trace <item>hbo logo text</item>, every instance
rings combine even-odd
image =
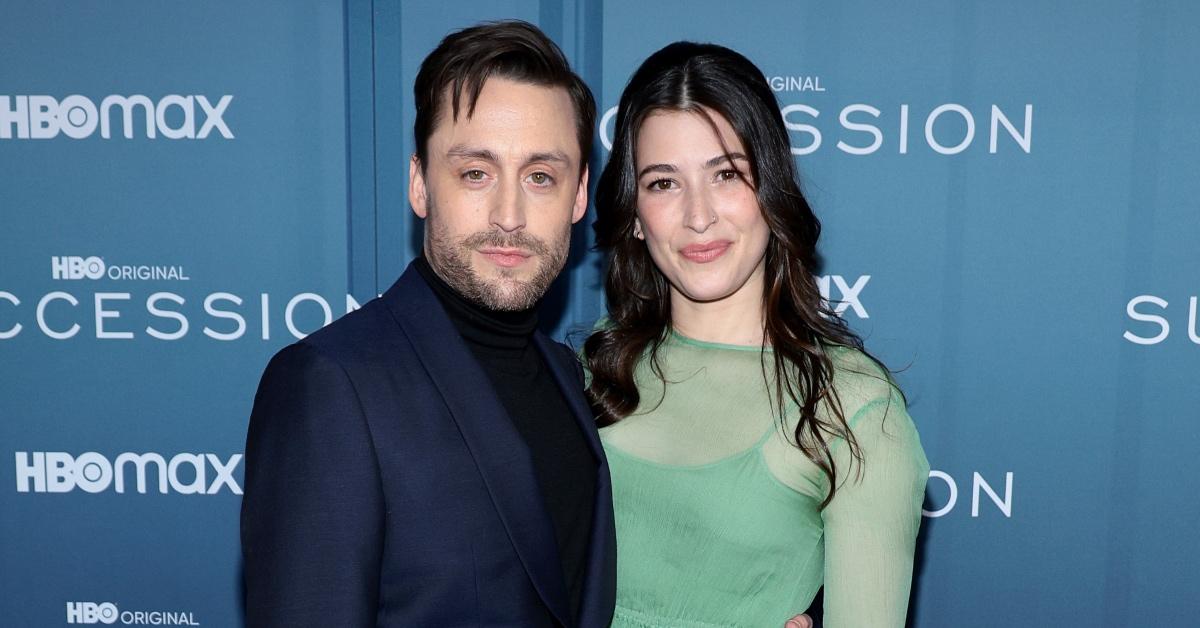
[[[98,604],[93,602],[69,602],[66,604],[67,624],[112,624],[116,622],[119,616],[118,608],[111,601]]]
[[[94,256],[84,258],[76,256],[53,256],[52,261],[52,275],[55,280],[99,279],[105,275],[106,265],[101,258]]]

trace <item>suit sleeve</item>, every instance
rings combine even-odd
[[[261,380],[252,410],[245,453],[245,478],[241,517],[241,535],[246,593],[246,624],[251,628],[275,626],[372,626],[376,623],[383,531],[384,508],[378,466],[359,398],[346,372],[317,348],[303,343],[285,348],[272,359]]]

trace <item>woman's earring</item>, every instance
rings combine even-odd
[[[634,235],[636,239],[642,240],[643,238],[643,233],[640,227],[635,226]]]

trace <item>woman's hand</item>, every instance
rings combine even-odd
[[[813,624],[811,619],[807,615],[798,615],[788,620],[785,624],[784,628],[812,628]]]

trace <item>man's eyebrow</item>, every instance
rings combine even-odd
[[[736,152],[719,155],[707,161],[704,165],[704,169],[709,169],[726,162],[732,163],[732,161],[737,160],[749,161],[745,154]]]
[[[638,174],[639,179],[643,176],[651,172],[662,173],[673,173],[678,171],[674,165],[663,163],[665,164],[655,164],[649,165],[642,169]]]
[[[488,149],[471,147],[466,145],[457,145],[450,148],[446,154],[448,158],[467,159],[478,159],[495,163],[500,163],[500,159],[495,153]],[[552,150],[532,153],[525,159],[525,165],[541,162],[547,162],[560,164],[565,167],[571,163],[570,159],[563,151]]]
[[[474,148],[464,145],[457,145],[450,148],[446,154],[449,158],[472,159],[479,159],[492,162],[498,162],[499,160],[495,154],[490,150],[479,148]]]
[[[558,163],[564,166],[570,165],[570,159],[565,153],[556,150],[552,151],[537,152],[530,155],[526,160],[526,164],[541,162],[553,162]]]

